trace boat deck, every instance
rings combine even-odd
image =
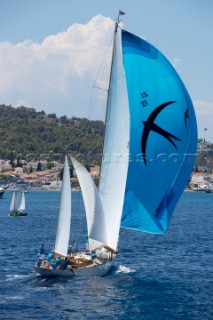
[[[59,255],[55,255],[51,261],[43,260],[42,261],[40,266],[35,265],[35,271],[39,273],[40,275],[45,276],[56,276],[71,277],[74,275],[95,275],[102,276],[109,272],[112,264],[112,259],[102,259],[98,258],[95,254],[88,253],[84,251],[85,252],[78,252],[73,255],[67,257],[69,262],[66,269],[63,269],[60,263],[55,268],[51,262],[54,262],[56,257],[59,257]]]

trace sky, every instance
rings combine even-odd
[[[213,36],[213,0],[207,0],[106,0],[5,0],[0,0],[0,104],[30,107],[48,113],[54,113],[58,116],[77,117],[83,117],[91,119],[104,119],[105,90],[100,95],[96,108],[93,101],[95,95],[94,91],[100,91],[96,86],[107,89],[106,76],[101,80],[100,74],[105,73],[104,65],[109,66],[110,49],[114,24],[120,8],[126,13],[122,18],[123,28],[144,38],[162,52],[173,65],[181,77],[190,95],[194,105],[197,118],[199,137],[213,143]]]

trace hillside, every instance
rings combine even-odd
[[[92,154],[92,159],[99,162],[99,156],[101,152],[104,129],[104,124],[100,121],[91,121],[84,118],[80,119],[74,117],[70,119],[65,116],[57,118],[55,114],[47,114],[43,111],[39,112],[32,108],[27,108],[22,106],[15,108],[11,106],[0,105],[0,134],[1,138],[0,151],[0,159],[11,159],[11,154],[15,158],[19,155],[24,159],[31,154],[34,158],[39,159],[42,154],[48,154],[53,158],[58,154],[63,154],[68,151],[72,152],[74,154],[80,153],[85,154]]]
[[[196,161],[195,166],[195,171],[209,172],[213,172],[213,143],[207,142],[205,140],[201,139],[199,139],[198,144],[198,149]]]
[[[77,118],[73,117],[70,119],[65,116],[57,118],[55,114],[47,114],[43,111],[39,112],[32,108],[28,108],[21,106],[17,108],[10,106],[0,105],[0,135],[1,139],[0,148],[0,159],[7,159],[14,160],[18,158],[30,161],[30,159],[38,160],[42,158],[53,160],[61,160],[64,153],[68,151],[74,155],[78,154],[82,154],[81,162],[85,164],[100,164],[100,155],[102,151],[102,144],[104,132],[104,125],[102,121],[93,121],[83,118]],[[213,144],[199,139],[197,159],[195,165],[199,171],[213,171]]]

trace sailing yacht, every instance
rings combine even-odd
[[[52,257],[50,261],[44,259],[40,265],[36,264],[35,271],[44,276],[54,276],[71,277],[75,274],[76,275],[93,276],[97,275],[102,276],[106,274],[110,270],[115,253],[114,253],[101,243],[95,240],[90,238],[89,245],[87,251],[75,252],[71,254],[68,254],[69,250],[71,215],[71,193],[70,176],[67,155],[65,158],[59,211],[58,221],[55,244],[54,248],[52,252]],[[102,207],[98,192],[93,180],[87,170],[75,159],[71,158],[82,188],[83,197],[87,216],[87,223],[88,233],[91,237],[95,229],[93,226],[96,223],[92,220],[101,213]],[[61,262],[59,266],[54,265],[54,261],[60,257]],[[100,226],[100,230],[104,230],[104,223],[99,218]],[[67,265],[66,269],[62,268],[63,263],[66,258]]]
[[[11,202],[9,215],[12,216],[26,216],[27,214],[25,204],[25,194],[23,188],[20,192],[20,190],[16,190],[14,189],[12,198]]]
[[[177,203],[189,179],[194,163],[197,147],[197,127],[195,113],[191,99],[181,79],[173,67],[160,51],[143,39],[121,28],[118,14],[118,20],[115,24],[113,50],[106,112],[104,144],[100,178],[98,191],[85,168],[76,159],[71,158],[75,170],[81,186],[86,213],[90,255],[85,252],[79,252],[70,257],[67,270],[52,270],[46,261],[39,267],[35,267],[36,271],[43,275],[55,275],[72,276],[73,272],[77,275],[104,275],[108,273],[114,260],[118,253],[119,232],[122,227],[149,233],[162,234],[166,231]],[[59,221],[55,247],[53,251],[53,255],[67,258],[69,231],[71,221],[70,210],[70,186],[63,181]],[[65,163],[64,180],[68,165],[66,159]],[[67,231],[61,233],[62,225]],[[64,206],[62,199],[67,202]],[[63,207],[66,212],[61,213]]]

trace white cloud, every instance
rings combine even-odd
[[[194,104],[195,109],[198,116],[206,116],[210,117],[213,116],[213,102],[209,102],[200,100],[197,100],[193,102]]]
[[[102,60],[112,39],[114,22],[110,19],[99,15],[95,17],[85,25],[77,24],[72,25],[66,31],[47,37],[41,44],[27,41],[15,45],[5,42],[0,44],[0,103],[16,105],[23,100],[25,106],[33,106],[37,109],[46,111],[48,113],[55,113],[59,116],[65,114],[68,116],[90,117],[88,113],[90,97],[92,86]]]

